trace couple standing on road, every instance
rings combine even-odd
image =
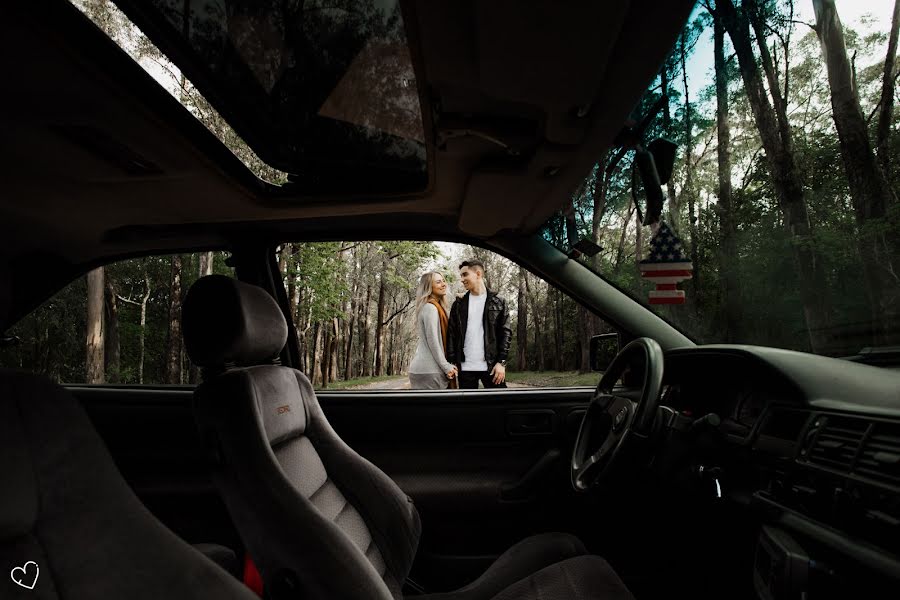
[[[421,275],[416,293],[416,319],[419,338],[417,349],[409,368],[410,385],[414,389],[444,389],[450,387],[477,389],[480,381],[485,388],[505,388],[506,366],[511,340],[510,320],[506,301],[484,285],[484,265],[479,259],[463,261],[459,266],[461,282],[466,290],[465,295],[456,299],[449,311],[448,286],[439,272],[429,272]]]

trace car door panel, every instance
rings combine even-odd
[[[225,507],[212,482],[191,412],[192,388],[187,386],[122,386],[66,386],[84,407],[123,476],[147,508],[172,530],[190,543],[217,543],[236,549],[243,546]]]
[[[570,531],[575,533],[591,506],[572,492],[568,479],[568,460],[583,410],[593,391],[589,388],[544,390],[524,389],[424,392],[412,391],[374,392],[324,391],[316,393],[327,417],[343,440],[394,479],[403,490],[413,498],[422,517],[423,531],[415,574],[441,588],[477,575],[497,555],[525,536],[544,531]],[[191,387],[157,387],[73,386],[69,388],[83,404],[127,481],[146,505],[165,523],[190,542],[215,542],[240,548],[239,538],[211,482],[191,411],[192,391]]]

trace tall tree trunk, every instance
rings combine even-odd
[[[636,231],[635,242],[635,263],[638,267],[642,259],[643,249],[643,226],[639,214],[635,214]],[[636,202],[633,202],[636,208]],[[626,227],[627,229],[627,222]]]
[[[661,92],[662,96],[666,98],[663,113],[663,127],[664,135],[668,137],[672,137],[671,110],[669,98],[670,74],[670,70],[671,66],[668,57],[664,62],[660,72]],[[667,193],[669,204],[669,220],[671,228],[678,234],[681,225],[678,220],[680,212],[679,202],[675,190],[674,181],[671,177],[666,185]]]
[[[395,375],[395,365],[394,361],[396,337],[396,321],[394,321],[389,324],[387,338],[388,338],[387,359],[387,363],[385,369],[387,374],[392,376]]]
[[[898,28],[900,28],[900,0],[895,0],[892,19],[887,52],[884,67],[879,116],[876,133],[876,146],[882,170],[887,180],[891,181],[891,161],[889,145],[891,128],[893,120],[893,109],[895,90],[894,70],[896,59],[898,40]]]
[[[333,333],[332,323],[329,319],[328,323],[323,324],[324,334],[323,334],[321,362],[322,366],[322,388],[327,387],[331,380],[331,367],[332,363],[331,356]]]
[[[298,282],[296,293],[298,307],[305,306],[303,311],[296,311],[298,326],[298,340],[301,365],[300,370],[305,373],[309,373],[310,363],[310,352],[311,304],[307,301],[304,305],[304,301],[306,288],[303,284]]]
[[[353,368],[354,364],[353,357],[353,344],[356,325],[356,320],[358,309],[358,297],[354,294],[347,322],[344,358],[343,371],[345,380],[353,378]]]
[[[538,299],[540,287],[540,283],[537,284],[533,296],[530,287],[530,280],[526,271],[525,277],[526,287],[526,291],[531,302],[531,312],[533,316],[534,328],[534,342],[533,347],[537,352],[535,367],[535,371],[543,371],[545,367],[544,356],[544,342],[541,330],[541,312],[538,308]]]
[[[214,252],[212,251],[199,253],[198,278],[206,277],[213,274],[214,258]],[[189,372],[189,382],[192,384],[196,384],[200,382],[200,371],[199,367],[191,362]]]
[[[586,373],[591,371],[589,358],[590,340],[594,333],[594,326],[595,315],[580,304],[577,305],[576,316],[577,320],[575,329],[579,350],[579,360],[578,369],[580,373]]]
[[[300,301],[300,286],[297,285],[297,279],[296,266],[294,265],[292,260],[288,270],[288,292],[291,320],[295,327],[299,330],[298,315],[298,309]]]
[[[737,247],[737,229],[732,197],[731,142],[729,118],[728,80],[724,47],[724,27],[719,17],[714,15],[714,62],[717,105],[718,210],[720,225],[719,271],[722,278],[725,326],[725,341],[732,342],[741,341],[743,333],[741,327],[741,285],[739,257]]]
[[[203,252],[199,254],[199,262],[198,277],[202,277],[212,275],[214,271],[214,259],[215,255],[214,251],[209,251],[207,252]]]
[[[282,284],[287,285],[287,280],[286,276],[288,271],[288,264],[291,251],[291,244],[284,243],[281,247],[278,253],[278,268],[282,278]]]
[[[527,334],[527,303],[526,272],[524,268],[519,266],[519,279],[517,303],[517,325],[516,340],[517,346],[516,367],[519,371],[523,371],[527,370],[527,347],[528,343]]]
[[[766,42],[767,38],[764,9],[758,0],[745,0],[743,8],[746,12],[753,29],[760,55],[760,59],[766,78],[779,131],[786,152],[793,153],[791,130],[787,112],[786,96],[782,92],[777,71]]]
[[[555,349],[554,364],[556,372],[564,369],[564,358],[563,353],[564,343],[563,334],[562,301],[561,292],[554,288],[554,294],[555,304],[554,308],[555,324]]]
[[[352,360],[352,354],[354,331],[359,295],[359,282],[361,273],[358,267],[358,261],[355,253],[352,255],[353,267],[350,273],[352,280],[351,293],[349,306],[345,311],[346,318],[344,320],[343,335],[341,347],[343,354],[342,371],[344,380],[351,378],[353,361]]]
[[[605,215],[608,195],[608,178],[606,174],[606,166],[609,154],[608,152],[603,154],[597,164],[596,175],[594,180],[592,226],[591,231],[592,235],[591,240],[599,246],[602,241],[602,220]],[[600,254],[599,253],[592,258],[592,264],[596,270],[599,268],[599,264]]]
[[[105,358],[104,353],[105,349],[103,323],[105,276],[104,267],[98,267],[87,274],[86,358],[85,364],[86,370],[85,384],[100,384],[105,382]]]
[[[385,363],[383,355],[384,351],[384,325],[386,302],[386,287],[383,274],[383,271],[380,280],[376,313],[375,344],[375,356],[374,375],[379,376],[384,375],[384,371]]]
[[[362,313],[361,324],[362,350],[362,365],[360,372],[365,376],[371,376],[373,372],[372,367],[372,362],[370,359],[370,333],[369,335],[370,321],[369,310],[371,299],[372,285],[367,284],[365,300],[361,308]]]
[[[607,208],[609,178],[606,173],[606,169],[609,158],[609,152],[602,154],[598,162],[594,182],[591,239],[597,246],[602,246],[603,238],[602,221]],[[588,313],[587,318],[591,335],[597,333],[601,326],[601,320],[592,313]],[[591,264],[596,271],[600,273],[600,252],[591,258]]]
[[[736,10],[732,0],[717,0],[716,10],[730,36],[738,61],[746,92],[765,151],[766,158],[785,223],[793,242],[792,249],[810,349],[814,352],[822,352],[826,347],[830,325],[830,315],[827,284],[822,257],[812,243],[812,230],[802,183],[792,152],[789,127],[787,132],[781,127],[763,84],[752,47],[748,19],[743,10]],[[748,2],[751,9],[754,3]]]
[[[630,201],[626,210],[621,229],[615,257],[614,267],[614,271],[618,271],[624,256],[624,252],[627,230],[635,210],[634,202]]]
[[[104,345],[106,380],[111,383],[117,383],[121,381],[120,373],[121,369],[120,362],[120,344],[118,320],[118,309],[116,289],[110,278],[106,278],[106,290],[104,306]]]
[[[139,384],[144,384],[144,367],[145,359],[146,337],[147,306],[151,292],[151,288],[149,275],[145,269],[143,277],[145,289],[142,298],[140,306],[140,321],[139,344],[138,379]]]
[[[180,361],[182,340],[181,329],[181,294],[182,260],[180,255],[173,255],[171,259],[168,316],[168,331],[166,361],[166,382],[170,384],[179,384],[181,380],[181,365]]]
[[[340,320],[336,317],[332,319],[332,336],[330,352],[329,383],[338,380],[338,368],[339,344]]]
[[[310,378],[314,386],[323,382],[322,370],[322,362],[321,358],[322,354],[321,348],[322,334],[322,325],[317,321],[313,327],[313,341],[311,351],[311,357]]]
[[[683,195],[687,196],[688,204],[689,231],[691,240],[690,247],[690,254],[693,267],[693,272],[690,286],[694,293],[694,305],[699,314],[702,304],[700,296],[702,273],[698,249],[699,242],[695,192],[693,184],[693,136],[690,99],[686,65],[686,55],[687,35],[684,30],[681,35],[680,56],[684,94],[684,108],[685,112],[684,121],[685,147],[684,165],[685,175]]]
[[[873,231],[873,223],[883,222],[887,207],[896,202],[896,198],[877,161],[869,140],[867,126],[851,76],[851,67],[847,56],[842,25],[833,0],[813,0],[818,34],[826,64],[831,92],[832,110],[857,222],[860,227],[858,244],[863,264],[863,271],[872,311],[873,343],[880,346],[889,343],[892,332],[888,326],[888,317],[891,313],[894,294],[890,293],[896,286],[889,269],[892,257],[882,234]]]

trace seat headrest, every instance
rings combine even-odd
[[[182,324],[185,347],[192,362],[200,367],[249,366],[269,362],[279,354],[287,341],[287,325],[282,312],[275,300],[262,288],[221,275],[209,275],[201,278],[192,285],[183,302],[182,309]]]

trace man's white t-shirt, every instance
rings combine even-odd
[[[478,295],[468,293],[468,317],[463,349],[465,359],[461,366],[461,371],[487,371],[488,366],[485,357],[483,317],[487,296],[486,291]]]

